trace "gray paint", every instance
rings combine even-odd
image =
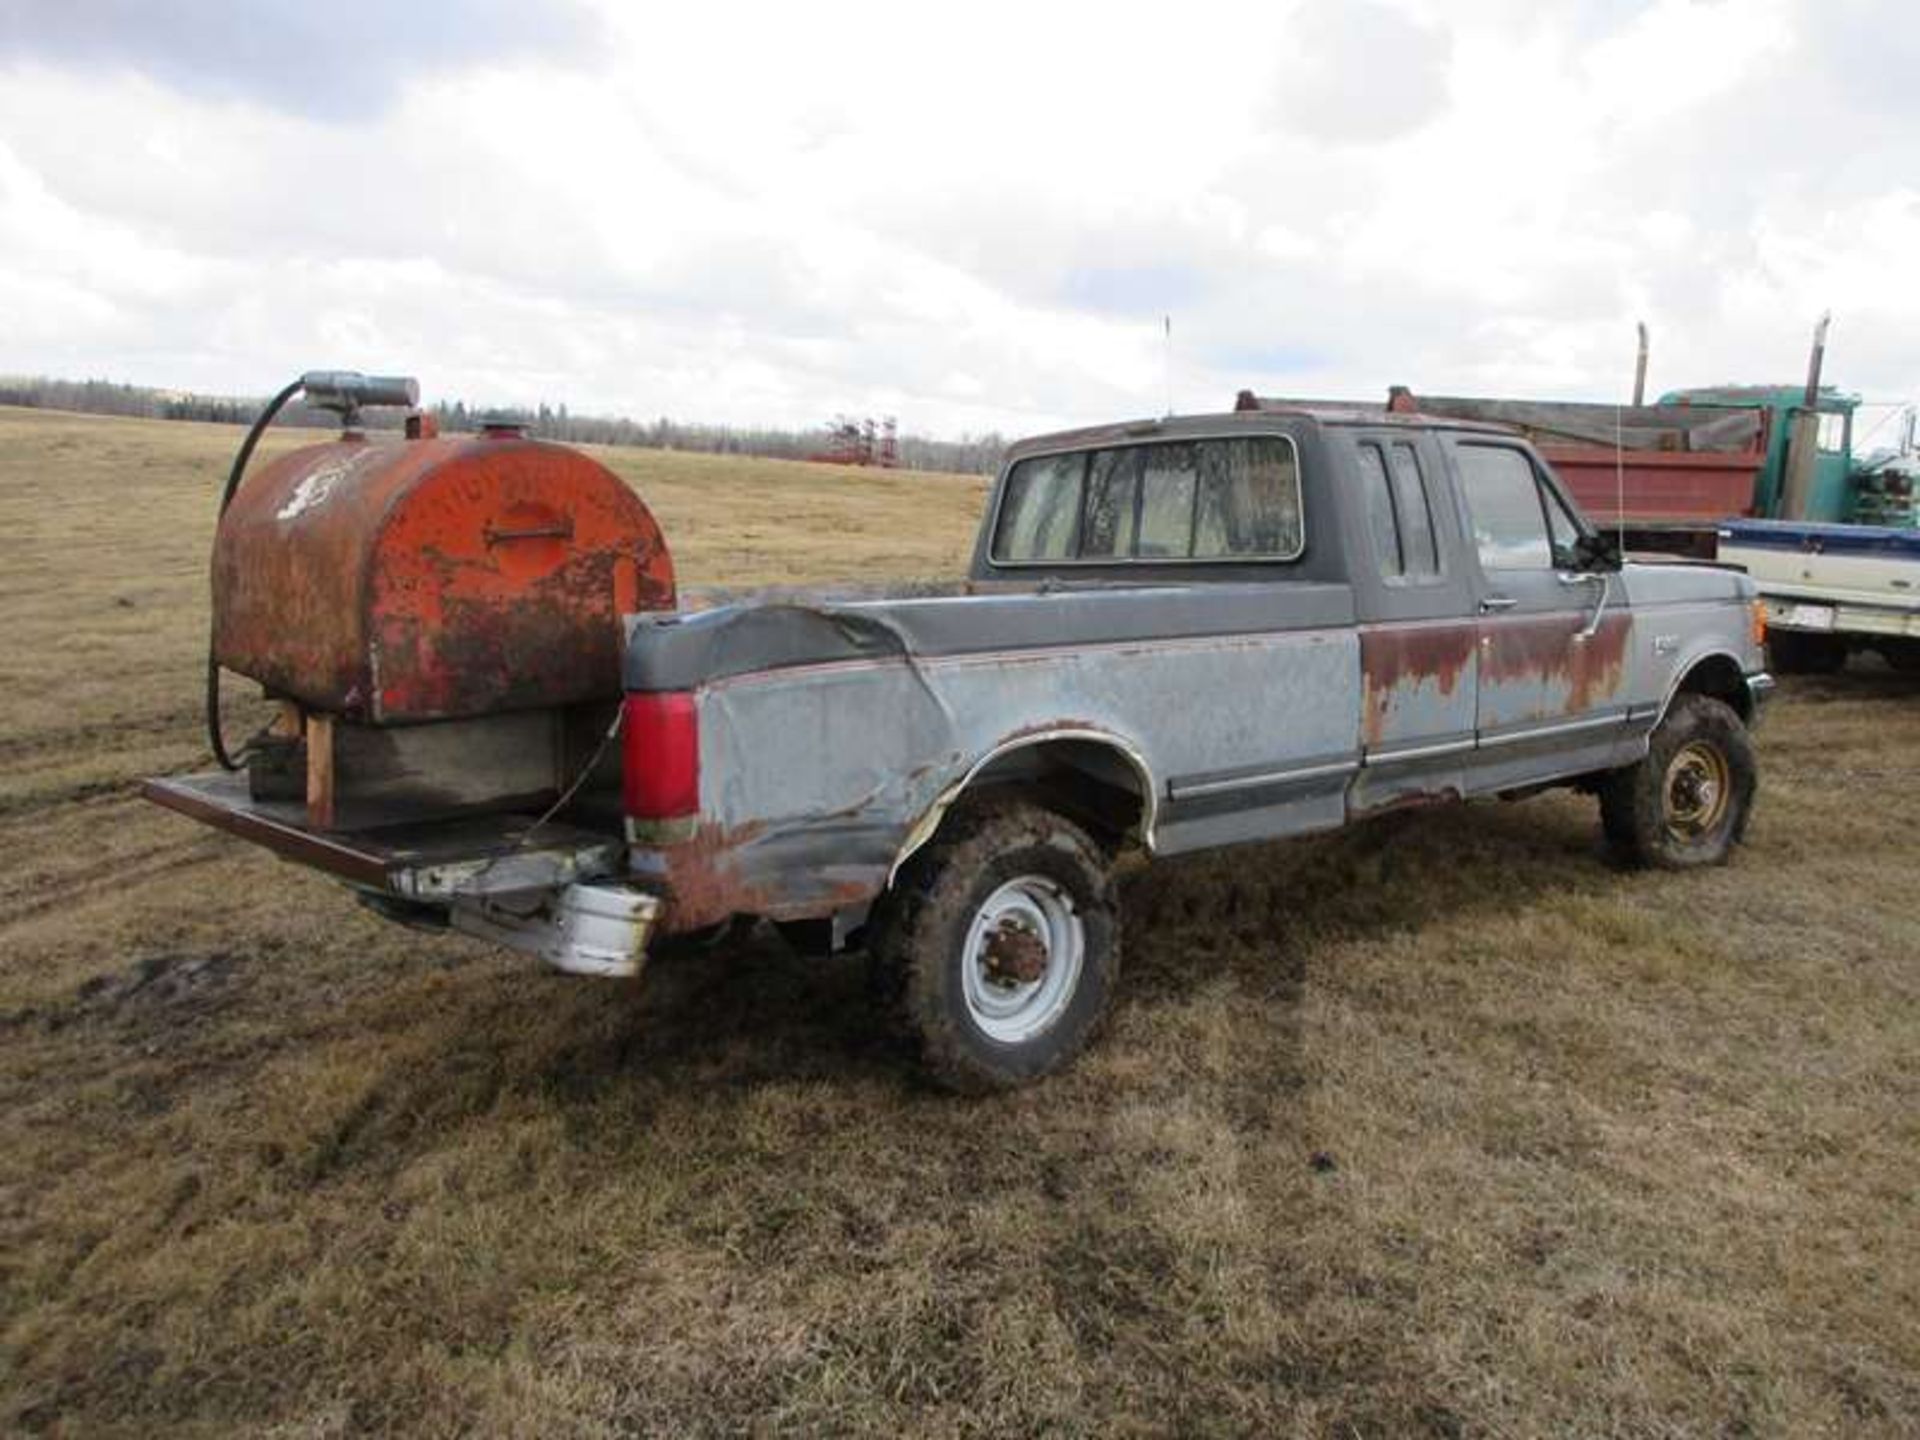
[[[1546,677],[1487,706],[1478,655],[1498,638],[1480,607],[1495,587],[1480,569],[1447,448],[1466,427],[1421,425],[1360,414],[1329,421],[1289,412],[1082,431],[1016,445],[1008,459],[1116,443],[1281,431],[1299,446],[1308,546],[1299,562],[1240,566],[1129,565],[1022,572],[1013,584],[985,558],[997,493],[979,542],[972,584],[954,593],[838,596],[790,591],[690,614],[635,617],[630,627],[625,679],[632,690],[696,690],[701,724],[701,822],[719,842],[725,881],[780,918],[831,912],[878,893],[962,787],[992,759],[1058,736],[1112,747],[1115,774],[1142,773],[1152,801],[1142,840],[1158,854],[1330,828],[1372,809],[1409,800],[1514,790],[1632,762],[1684,674],[1707,656],[1724,656],[1750,675],[1762,664],[1748,633],[1751,581],[1707,567],[1633,566],[1607,580],[1609,603],[1628,625],[1617,685],[1580,710]],[[1443,575],[1432,585],[1399,584],[1377,574],[1358,498],[1355,445],[1371,437],[1416,445],[1444,557]],[[1363,734],[1364,647],[1420,627],[1449,631],[1466,649],[1458,674],[1405,678],[1376,734]],[[1579,631],[1596,596],[1547,572],[1531,578],[1530,614]],[[640,878],[664,876],[671,852],[635,845],[631,863]]]
[[[1020,589],[976,594],[840,600],[827,591],[810,601],[790,593],[771,603],[743,603],[690,614],[643,614],[630,617],[624,680],[629,691],[689,690],[704,683],[791,668],[900,657],[934,658],[1244,636],[1299,629],[1351,626],[1355,619],[1354,595],[1346,585],[1299,581],[1255,583],[1224,575],[1217,582],[1117,585],[1111,582],[1033,583]]]

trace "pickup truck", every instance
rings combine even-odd
[[[1718,560],[1745,570],[1754,580],[1769,610],[1770,656],[1780,673],[1826,673],[1842,669],[1850,653],[1874,649],[1896,670],[1920,672],[1920,530],[1891,526],[1746,519],[1723,521],[1719,528]]]
[[[1109,876],[1123,849],[1158,857],[1330,829],[1403,807],[1572,786],[1597,797],[1606,840],[1627,862],[1680,869],[1723,861],[1744,832],[1757,778],[1749,732],[1772,685],[1763,665],[1764,613],[1746,575],[1697,565],[1623,564],[1527,441],[1500,427],[1415,414],[1281,407],[1108,426],[1028,439],[1008,452],[963,582],[882,593],[770,592],[628,612],[602,741],[557,799],[490,816],[388,815],[359,829],[222,774],[149,781],[149,797],[340,876],[387,915],[502,941],[574,972],[636,974],[649,947],[694,941],[746,916],[773,922],[806,949],[864,945],[929,1076],[963,1091],[1014,1086],[1065,1066],[1097,1030],[1121,973],[1121,920]],[[351,456],[308,474],[275,511],[277,557],[360,462]],[[574,526],[543,511],[487,537],[498,554],[559,546]],[[503,756],[530,747],[489,730]]]

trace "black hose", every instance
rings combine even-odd
[[[291,382],[271,399],[254,422],[237,453],[221,496],[218,517],[223,517],[236,494],[252,454],[262,435],[280,411],[305,386],[304,377]],[[236,771],[241,768],[245,757],[244,746],[239,756],[231,755],[226,749],[221,731],[220,714],[219,666],[210,633],[206,681],[206,714],[207,734],[214,757],[225,770]]]

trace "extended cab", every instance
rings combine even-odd
[[[1316,831],[1409,805],[1574,785],[1598,796],[1606,837],[1630,861],[1679,868],[1721,861],[1744,830],[1757,776],[1748,731],[1771,684],[1762,666],[1763,617],[1746,576],[1698,565],[1630,565],[1581,518],[1546,463],[1511,431],[1424,416],[1277,407],[1054,434],[1014,446],[994,488],[965,582],[882,595],[776,592],[628,615],[618,716],[618,804],[587,805],[594,785],[528,832],[529,804],[480,846],[472,817],[444,822],[339,834],[216,777],[153,782],[151,796],[344,876],[384,908],[534,950],[564,968],[633,973],[647,945],[700,936],[743,916],[772,920],[804,946],[867,945],[930,1072],[962,1089],[1012,1085],[1058,1068],[1082,1048],[1106,1009],[1121,967],[1119,919],[1109,878],[1116,853],[1132,846],[1154,857]]]

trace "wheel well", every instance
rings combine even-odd
[[[1045,740],[1004,750],[975,772],[966,786],[967,792],[990,786],[1025,785],[1037,790],[1051,807],[1083,823],[1100,838],[1116,843],[1141,830],[1147,818],[1149,790],[1138,761],[1110,742],[1076,737]]]
[[[1685,673],[1673,694],[1703,694],[1722,701],[1730,706],[1744,723],[1752,720],[1752,697],[1740,666],[1733,658],[1725,654],[1713,654],[1702,659]]]
[[[1150,847],[1154,808],[1152,783],[1142,759],[1120,741],[1082,734],[1032,737],[1003,746],[960,779],[915,825],[894,865],[894,871],[937,832],[946,815],[972,798],[1016,788],[1027,790],[1048,807],[1081,824],[1101,842],[1117,850],[1131,835]]]

